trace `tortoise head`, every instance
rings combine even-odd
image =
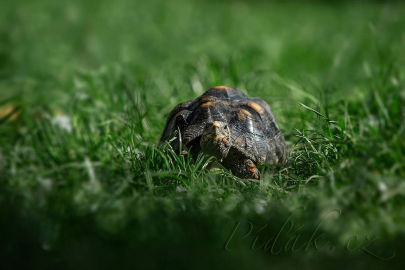
[[[210,155],[214,156],[220,160],[220,161],[227,156],[231,145],[231,137],[230,130],[226,122],[219,121],[215,121],[213,122],[207,123],[205,127],[200,141],[200,145],[203,152]]]

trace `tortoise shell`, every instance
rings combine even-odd
[[[260,178],[259,172],[255,165],[284,163],[286,159],[287,149],[284,138],[267,103],[259,98],[250,98],[238,89],[225,86],[216,86],[208,90],[198,98],[179,104],[171,111],[161,138],[161,142],[170,141],[171,146],[177,151],[181,150],[189,152],[195,157],[199,152],[215,156],[222,164],[236,175],[243,178]]]

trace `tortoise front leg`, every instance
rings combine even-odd
[[[244,159],[243,161],[238,164],[236,164],[235,172],[234,172],[238,177],[252,179],[260,179],[260,173],[253,161],[249,159]]]
[[[233,174],[241,178],[256,179],[260,179],[260,173],[253,161],[251,159],[243,157],[238,157],[240,158],[231,155],[231,156],[226,157],[228,158],[224,161],[224,166],[232,171]]]

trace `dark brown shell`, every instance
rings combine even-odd
[[[172,147],[177,150],[182,146],[183,149],[192,149],[192,153],[196,154],[200,151],[199,140],[206,124],[215,121],[222,121],[228,123],[231,133],[233,151],[234,155],[239,155],[251,159],[256,165],[265,164],[275,164],[284,162],[286,158],[286,147],[284,138],[276,122],[268,104],[260,98],[249,98],[243,92],[238,89],[222,86],[218,86],[208,90],[201,96],[196,99],[179,104],[172,111],[169,116],[160,141],[171,140]],[[227,167],[232,167],[232,164],[223,164]],[[177,135],[179,131],[181,136]]]

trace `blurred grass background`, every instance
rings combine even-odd
[[[352,267],[376,269],[403,265],[405,226],[405,165],[404,85],[405,5],[400,1],[204,1],[200,0],[146,1],[80,1],[2,1],[0,12],[0,256],[3,270],[29,265],[33,268],[108,268],[120,266],[127,268],[241,268],[261,269],[265,267],[288,268],[331,268]],[[178,156],[166,147],[156,147],[168,113],[177,103],[194,98],[213,85],[228,85],[241,88],[251,96],[259,96],[270,104],[290,146],[291,152],[287,168],[261,168],[263,177],[260,183],[233,178],[227,171],[209,171],[206,157],[201,157],[197,162]]]

